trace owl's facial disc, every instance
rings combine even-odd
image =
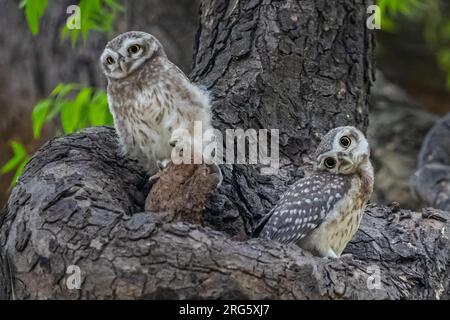
[[[342,174],[351,174],[357,172],[361,165],[363,165],[369,158],[370,153],[368,143],[361,131],[353,127],[348,126],[346,127],[341,127],[330,130],[324,137],[318,148],[319,153],[317,158],[316,169]],[[335,162],[335,166],[330,166],[331,160],[333,158]]]
[[[107,45],[101,57],[101,65],[104,72],[107,77],[113,79],[121,79],[126,77],[138,69],[147,61],[164,54],[161,44],[152,36],[146,33],[133,31],[121,35],[110,41]]]
[[[106,49],[102,57],[102,65],[106,75],[111,78],[116,79],[120,79],[125,77],[140,67],[148,58],[145,54],[144,47],[136,41],[121,48],[118,52],[113,52],[112,50]]]

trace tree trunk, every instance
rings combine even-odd
[[[280,129],[280,167],[278,175],[261,176],[257,166],[239,165],[223,168],[226,183],[210,204],[206,218],[207,224],[241,238],[250,231],[254,222],[273,207],[282,191],[304,174],[299,168],[325,132],[334,127],[344,125],[354,125],[365,131],[368,123],[368,96],[374,70],[372,64],[373,34],[365,26],[367,16],[366,9],[371,1],[300,1],[280,2],[267,0],[241,1],[230,1],[217,0],[202,2],[200,27],[197,37],[195,63],[192,78],[207,87],[212,93],[214,100],[214,125],[222,131],[229,128]]]
[[[449,213],[429,209],[420,214],[398,208],[370,206],[355,237],[345,251],[354,256],[330,260],[312,256],[295,246],[248,238],[255,222],[275,204],[281,192],[302,175],[301,167],[323,133],[335,126],[350,124],[366,129],[368,116],[367,103],[372,76],[372,34],[365,27],[367,1],[301,1],[293,2],[204,0],[202,6],[192,78],[212,91],[214,103],[214,125],[222,131],[228,128],[280,128],[280,172],[273,175],[262,175],[256,165],[223,165],[224,181],[219,191],[208,195],[206,202],[196,202],[197,207],[205,205],[203,226],[180,221],[167,223],[160,212],[142,212],[148,191],[144,176],[133,162],[119,156],[114,129],[92,128],[76,134],[50,141],[30,161],[12,194],[0,233],[1,262],[8,258],[11,268],[0,268],[0,283],[13,279],[11,289],[0,293],[5,297],[34,298],[187,298],[350,299],[449,298]],[[187,192],[178,187],[171,196],[174,203],[188,203]],[[152,188],[152,193],[168,189],[171,179],[160,179]],[[76,284],[70,266],[76,266],[81,272],[80,289],[69,289]],[[192,170],[188,185],[194,193],[198,170]],[[169,168],[161,174],[169,177],[174,171]]]

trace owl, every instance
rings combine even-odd
[[[171,160],[172,149],[185,138],[186,129],[192,139],[196,139],[194,132],[194,124],[197,120],[201,125],[202,133],[211,128],[211,114],[210,101],[207,93],[189,81],[182,71],[168,59],[160,42],[153,36],[145,32],[131,31],[118,36],[107,44],[100,58],[101,67],[108,81],[107,90],[108,103],[113,117],[121,148],[124,153],[137,160],[150,175],[154,174]],[[192,146],[196,143],[202,144],[202,141],[193,141]]]
[[[295,243],[300,247],[320,256],[334,258],[340,257],[347,244],[351,240],[358,228],[367,203],[373,190],[374,173],[370,160],[370,154],[368,142],[362,132],[354,127],[346,126],[330,130],[322,139],[313,157],[313,170],[311,174],[293,184],[282,196],[277,204],[261,221],[255,230],[255,236],[266,239],[272,239],[284,244]]]

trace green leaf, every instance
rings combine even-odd
[[[39,139],[41,134],[42,127],[46,120],[50,105],[51,105],[51,101],[46,99],[47,100],[42,100],[33,108],[32,115],[32,122],[34,139]]]
[[[62,106],[66,101],[65,99],[64,99],[66,95],[73,91],[77,90],[81,88],[81,85],[72,83],[67,83],[69,84],[60,84],[56,87],[55,88],[50,95],[51,98],[52,96],[55,100],[51,105],[46,120],[47,122],[51,120],[60,113]]]
[[[47,0],[25,0],[24,3],[20,3],[20,6],[24,4],[25,8],[25,13],[27,22],[30,29],[33,35],[37,35],[39,32],[39,21],[44,12],[47,5]]]
[[[61,33],[61,37],[63,40],[67,38],[70,33],[71,42],[73,48],[75,45],[80,35],[80,33],[85,46],[89,32],[93,30],[103,32],[108,32],[112,30],[113,26],[113,22],[118,12],[123,11],[124,7],[120,5],[117,0],[80,0],[78,4],[82,13],[80,19],[80,29],[69,30],[65,25]]]
[[[91,125],[95,126],[112,125],[113,123],[113,119],[111,114],[109,110],[106,93],[103,91],[97,91],[94,96],[89,107],[89,120]]]
[[[74,107],[73,103],[68,102],[64,102],[63,104],[62,102],[61,113],[61,122],[63,129],[64,133],[67,134],[73,133],[76,129],[78,121],[78,114],[75,109],[74,111]]]
[[[92,89],[88,87],[85,87],[80,91],[75,100],[75,108],[76,108],[79,115],[79,119],[77,125],[77,130],[88,127],[89,125],[89,106],[91,101]]]
[[[26,150],[24,146],[24,145],[19,142],[13,140],[10,142],[10,146],[12,147],[14,155],[26,155]]]
[[[13,157],[1,168],[0,169],[0,174],[5,174],[10,172],[20,164],[23,159],[27,156],[27,153],[25,147],[20,143],[16,141],[10,141],[9,143],[10,145],[13,150]]]
[[[10,185],[9,190],[10,190],[17,184],[18,180],[22,174],[27,163],[29,162],[30,158],[28,155],[20,164],[17,168],[17,169],[13,178]]]
[[[88,105],[90,100],[92,89],[88,87],[84,87],[86,88],[81,89],[74,101],[69,101],[63,102],[61,109],[61,121],[63,129],[66,134],[72,133],[79,129],[86,127],[88,124],[88,114],[86,106]]]
[[[51,98],[53,96],[56,96],[61,90],[64,86],[64,85],[65,84],[61,83],[59,84],[54,88],[50,94]]]
[[[62,99],[58,99],[54,100],[50,107],[50,109],[48,113],[45,121],[48,122],[55,118],[61,111],[61,109],[66,100]]]
[[[75,29],[71,31],[71,44],[73,49],[76,45],[77,39],[78,39],[79,31],[80,30]]]
[[[81,85],[72,83],[68,83],[66,84],[61,84],[61,88],[57,91],[57,95],[60,99],[61,98],[65,96],[72,91],[75,90],[81,89]],[[56,88],[55,89],[56,91]]]
[[[126,9],[123,6],[119,4],[117,0],[105,0],[106,3],[114,10],[120,11],[124,11]]]

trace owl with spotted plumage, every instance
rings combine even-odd
[[[367,203],[373,191],[374,174],[370,159],[370,152],[368,142],[361,131],[350,126],[331,129],[322,139],[314,155],[313,166],[313,172],[308,176],[297,181],[284,193],[275,207],[264,217],[255,229],[255,235],[267,239],[272,239],[285,244],[293,243],[319,256],[335,258],[340,257],[347,244],[352,238],[358,229]]]
[[[108,101],[123,152],[132,158],[136,159],[151,176],[170,161],[173,147],[183,140],[183,130],[187,130],[194,140],[194,121],[201,121],[203,132],[211,128],[211,114],[210,101],[207,93],[189,81],[182,71],[168,59],[160,42],[153,36],[144,32],[131,31],[118,36],[107,44],[100,58],[101,67],[108,81],[107,92]]]

